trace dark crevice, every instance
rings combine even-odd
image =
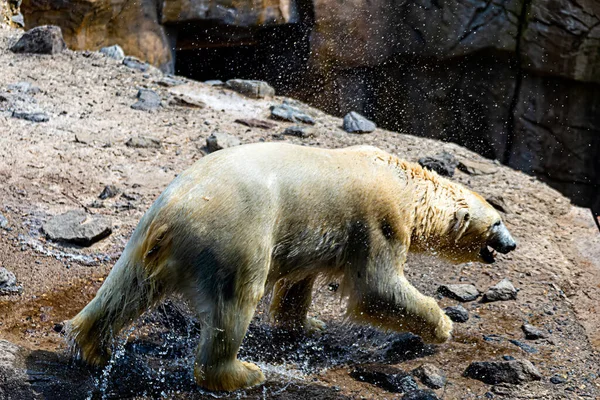
[[[500,13],[497,13],[491,17],[488,21],[484,21],[480,23],[473,25],[473,24],[479,15],[483,16],[490,7],[493,1],[488,1],[484,7],[476,7],[469,21],[466,26],[466,29],[463,33],[459,38],[457,42],[452,48],[452,50],[456,47],[467,38],[478,31],[481,27],[486,25],[497,17]]]
[[[596,225],[600,232],[600,210],[595,210],[592,208],[591,210],[593,219],[594,219]]]
[[[584,6],[583,8],[576,0],[568,0],[571,5],[579,10],[585,14],[594,18],[596,18],[596,15],[586,10]],[[576,13],[571,13],[574,14]]]
[[[516,44],[515,49],[515,61],[516,67],[515,88],[509,109],[507,125],[506,130],[507,134],[505,147],[502,162],[508,166],[513,150],[515,138],[515,112],[518,104],[524,73],[522,65],[521,43],[524,30],[527,24],[527,16],[529,9],[532,0],[523,0],[517,28]]]
[[[557,22],[551,21],[547,22],[538,18],[535,18],[531,21],[544,26],[548,28],[550,28],[554,27],[559,29],[567,34],[572,36],[575,37],[579,37],[583,35],[585,33],[575,33],[567,29],[564,25],[556,23]],[[578,20],[578,22],[582,23],[586,28],[589,28],[585,24]]]

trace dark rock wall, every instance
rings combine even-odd
[[[576,204],[595,207],[600,212],[600,58],[600,2],[593,0],[501,0],[481,1],[459,0],[416,0],[396,5],[388,0],[369,2],[356,0],[350,4],[323,0],[316,0],[315,27],[311,37],[312,48],[311,65],[322,87],[303,96],[304,88],[294,88],[293,94],[339,115],[355,109],[374,119],[380,126],[417,135],[453,141],[528,173],[534,174],[571,197]]]
[[[593,205],[600,211],[600,193],[598,186],[600,182],[600,85],[573,81],[554,77],[533,75],[528,73],[524,77],[514,115],[514,143],[508,164],[512,167],[533,173],[580,204]]]
[[[573,79],[579,81],[600,83],[600,3],[596,0],[526,0],[531,2],[524,17],[523,30],[520,40],[522,63],[523,68],[541,73]]]

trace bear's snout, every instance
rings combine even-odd
[[[494,232],[489,241],[488,245],[500,253],[505,254],[516,249],[517,244],[504,224],[502,223],[495,228]]]

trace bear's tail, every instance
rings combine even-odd
[[[166,288],[162,284],[171,240],[165,240],[168,232],[167,227],[153,222],[145,229],[137,230],[95,297],[83,310],[67,323],[67,336],[71,353],[77,358],[90,365],[99,366],[106,364],[110,358],[113,339],[120,331],[166,295]],[[136,235],[140,231],[144,232],[141,243],[137,240]]]

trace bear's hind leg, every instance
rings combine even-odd
[[[214,305],[207,315],[206,324],[202,329],[201,338],[196,357],[194,373],[196,382],[201,387],[213,391],[232,391],[255,386],[264,382],[265,378],[259,367],[251,363],[237,360],[238,351],[254,313],[259,300],[262,296],[264,287],[252,287],[237,288],[236,293],[232,298],[226,299],[221,298]]]
[[[312,297],[312,289],[315,278],[314,276],[310,276],[296,282],[283,279],[277,282],[273,291],[273,296],[270,307],[270,315],[275,324],[285,329],[298,330],[302,330],[309,334],[322,331],[326,329],[326,324],[315,318],[308,318],[307,313],[311,303]]]

